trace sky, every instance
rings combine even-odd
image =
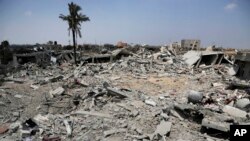
[[[25,44],[46,43],[51,40],[56,41],[60,44],[66,45],[72,42],[72,38],[68,33],[68,26],[66,22],[58,18],[60,14],[68,15],[68,4],[72,1],[82,7],[82,13],[89,17],[91,21],[82,23],[82,38],[78,38],[78,44],[88,43],[95,44],[103,44],[108,43],[115,44],[119,41],[136,44],[163,45],[178,41],[179,43],[183,39],[200,39],[203,47],[211,45],[221,46],[227,48],[241,48],[250,49],[250,0],[69,0],[0,0],[0,41],[7,40],[12,44]]]

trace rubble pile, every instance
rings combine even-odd
[[[224,65],[222,64],[206,67],[202,66],[197,68],[189,65],[181,55],[176,55],[169,50],[163,49],[159,52],[155,52],[144,49],[138,49],[134,51],[128,50],[130,55],[110,62],[98,63],[87,63],[83,60],[77,67],[69,62],[63,62],[59,64],[54,63],[43,68],[34,63],[25,63],[19,70],[12,73],[8,73],[0,79],[0,140],[23,140],[27,141],[34,140],[50,141],[71,140],[81,141],[86,140],[107,140],[111,141],[128,140],[177,140],[181,141],[186,140],[195,140],[199,141],[208,140],[229,140],[229,126],[235,124],[250,124],[250,103],[249,99],[250,87],[249,82],[237,78],[223,71]]]

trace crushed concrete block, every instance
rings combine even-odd
[[[244,98],[237,100],[235,104],[235,108],[236,107],[240,109],[248,112],[250,109],[250,100],[247,98]]]
[[[219,87],[224,85],[221,83],[212,83],[213,88],[214,87]]]
[[[162,120],[159,125],[158,124],[154,133],[155,135],[158,134],[162,136],[164,136],[168,134],[171,130],[172,123],[171,122],[167,122],[163,120]]]
[[[133,110],[131,114],[134,118],[135,117],[139,115],[139,112],[137,110]]]
[[[232,116],[237,117],[243,118],[247,118],[247,113],[244,111],[234,107],[227,105],[225,105],[222,110],[224,110],[222,111]]]
[[[81,80],[80,79],[79,84],[85,87],[88,87],[90,85],[88,83],[83,80]]]
[[[202,120],[202,126],[205,127],[218,130],[220,131],[227,132],[230,130],[230,124],[225,122],[212,121],[211,119],[205,118]]]
[[[64,93],[65,89],[61,87],[56,88],[58,89],[52,90],[48,93],[52,96],[52,97],[56,95],[60,95]]]
[[[20,115],[20,113],[18,112],[12,112],[12,115],[15,117],[19,117]]]
[[[46,116],[42,116],[41,114],[37,114],[37,115],[33,117],[33,119],[35,122],[36,123],[40,126],[46,125],[48,122],[49,124],[49,120],[48,116],[44,115]]]
[[[156,102],[155,102],[152,100],[145,100],[145,103],[152,106],[156,106],[157,105]]]
[[[166,121],[167,119],[168,121],[169,117],[166,113],[161,113],[160,116],[164,118]]]

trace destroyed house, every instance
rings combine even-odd
[[[118,60],[122,58],[122,57],[126,57],[130,55],[130,52],[125,49],[118,49],[114,50],[110,53],[102,54],[98,54],[90,56],[86,56],[82,57],[82,60],[85,61],[95,63],[111,62],[114,60]]]
[[[19,64],[24,64],[29,62],[34,63],[40,64],[40,65],[50,62],[51,57],[50,53],[52,52],[46,51],[43,51],[39,52],[28,53],[20,54],[14,54],[13,57],[13,62],[16,67]]]
[[[199,67],[202,65],[205,66],[211,66],[219,64],[221,64],[221,63],[224,58],[224,53],[222,52],[206,51],[191,51],[187,52],[187,53],[183,55],[183,58],[188,65],[190,66],[194,65],[193,66],[198,68]]]
[[[192,49],[198,50],[200,48],[201,42],[200,40],[196,39],[184,39],[182,40],[181,41],[181,48],[185,48],[189,50],[191,49],[194,50]]]
[[[236,63],[239,67],[239,69],[236,76],[237,76],[242,79],[250,80],[250,52],[241,52],[237,53],[237,54],[235,58],[235,65]]]

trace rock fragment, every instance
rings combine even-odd
[[[145,102],[147,105],[156,106],[157,105],[155,101],[148,99],[150,100],[145,100]]]
[[[49,93],[51,97],[54,97],[56,95],[60,95],[64,93],[65,91],[65,89],[61,87],[56,88],[58,89],[53,90],[52,89]]]
[[[227,105],[225,105],[222,110],[224,110],[222,111],[232,116],[237,117],[243,118],[246,119],[247,117],[247,113],[244,111],[234,107]]]

